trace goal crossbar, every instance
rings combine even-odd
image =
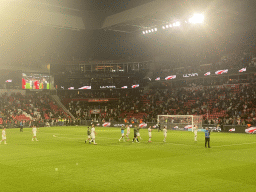
[[[177,129],[182,130],[180,129],[188,130],[192,130],[192,131],[196,128],[202,128],[202,116],[200,115],[158,115],[157,118],[158,123],[159,123],[164,126],[167,126],[168,129]]]

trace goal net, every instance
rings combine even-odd
[[[194,131],[195,127],[196,127],[199,129],[203,128],[202,127],[202,116],[188,115],[158,115],[157,118],[158,124],[159,122],[162,130],[164,126],[167,126],[167,129],[180,130],[190,130]]]

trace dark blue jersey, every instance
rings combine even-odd
[[[205,130],[205,138],[210,138],[210,134],[209,130]]]

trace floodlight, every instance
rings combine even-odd
[[[147,33],[148,33],[147,29],[146,32]]]
[[[155,32],[156,31],[159,29],[155,28]]]
[[[204,19],[204,16],[201,14],[194,14],[194,16],[193,17],[189,19],[189,22],[194,24],[197,23],[203,23]]]
[[[174,25],[172,26],[180,26],[180,22],[176,22],[172,24]]]
[[[162,26],[163,29],[165,29],[165,26]]]
[[[150,30],[153,32],[154,32],[154,29]]]
[[[145,34],[144,30],[143,33],[144,34]]]
[[[152,30],[149,30],[149,34],[151,31]]]
[[[167,28],[170,26],[166,25],[166,29]]]
[[[170,27],[172,27],[171,23],[169,26]]]

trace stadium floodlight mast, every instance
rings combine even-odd
[[[194,14],[194,16],[189,19],[189,22],[194,24],[199,23],[203,23],[204,21],[204,15],[200,14]]]

